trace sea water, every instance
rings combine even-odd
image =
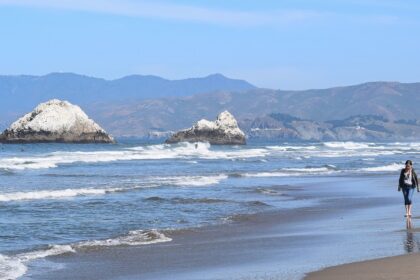
[[[367,143],[345,142],[289,143],[251,143],[246,146],[213,146],[207,143],[149,144],[122,141],[116,145],[102,144],[94,145],[50,144],[0,145],[0,279],[13,279],[25,274],[30,261],[48,256],[74,252],[92,247],[138,245],[172,241],[166,231],[227,222],[236,215],[307,206],[317,202],[313,200],[294,200],[293,195],[280,192],[272,186],[285,185],[295,178],[305,181],[315,177],[384,174],[398,174],[406,159],[411,159],[416,163],[420,157],[420,143]]]

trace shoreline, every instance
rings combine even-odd
[[[420,272],[420,268],[414,264],[420,262],[420,252],[416,253],[412,253],[376,259],[364,261],[349,263],[341,265],[329,267],[321,270],[312,272],[307,274],[304,280],[324,280],[347,279],[369,280],[388,279],[410,280],[419,278]]]
[[[259,279],[265,277],[272,279],[302,279],[305,274],[323,267],[365,259],[395,255],[402,252],[400,244],[391,250],[387,244],[397,243],[404,233],[395,231],[400,226],[391,213],[399,208],[400,197],[391,190],[383,190],[383,184],[391,181],[389,176],[367,177],[327,178],[332,182],[310,183],[304,186],[302,191],[297,192],[297,197],[308,198],[321,198],[317,205],[295,209],[286,209],[250,215],[239,216],[230,223],[178,231],[163,231],[173,241],[156,244],[137,246],[120,246],[80,251],[76,253],[49,257],[29,264],[28,274],[20,279],[90,279],[94,278],[113,279],[197,279]],[[378,219],[378,212],[380,219],[386,219],[385,234],[377,232],[375,228],[364,228],[365,224]],[[341,254],[329,256],[333,246],[339,244],[343,252],[349,252],[348,257]],[[365,183],[374,184],[373,190],[364,188]],[[331,188],[338,183],[344,187],[339,189]],[[383,191],[379,197],[375,197],[377,189]],[[298,184],[293,187],[300,188],[303,186]],[[375,243],[379,237],[382,242]],[[304,266],[299,261],[305,261]]]
[[[420,274],[420,268],[414,264],[420,261],[420,239],[417,235],[420,231],[420,229],[412,226],[413,222],[420,220],[420,216],[414,216],[411,218],[406,220],[406,230],[401,230],[401,232],[405,232],[407,237],[405,244],[405,254],[352,262],[323,268],[306,274],[304,280],[324,280],[347,279],[369,280],[386,279],[393,279],[406,280],[417,279]]]

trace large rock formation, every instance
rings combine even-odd
[[[237,122],[233,116],[228,111],[224,111],[218,115],[217,119],[214,122],[203,119],[199,121],[192,127],[188,129],[180,131],[174,134],[168,139],[167,138],[166,143],[189,142],[209,142],[210,144],[225,145],[242,145],[246,144],[245,134],[239,129]]]
[[[0,142],[7,143],[23,143],[46,142],[87,143],[113,143],[114,139],[109,135],[97,124],[84,113],[79,106],[74,105],[66,101],[62,101],[54,99],[47,102],[39,104],[34,110],[16,121],[0,135]]]

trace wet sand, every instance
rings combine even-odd
[[[174,240],[170,242],[149,245],[126,247],[110,247],[47,258],[30,264],[28,273],[21,279],[194,279],[302,279],[306,273],[328,266],[362,260],[406,253],[405,245],[408,241],[401,216],[401,198],[395,190],[388,187],[394,178],[371,177],[353,178],[336,177],[313,183],[296,185],[296,199],[308,199],[319,198],[318,203],[312,206],[295,209],[286,209],[245,216],[238,216],[230,223],[180,231],[164,232]],[[326,278],[308,278],[312,279],[328,279]]]
[[[418,279],[420,275],[420,267],[416,264],[420,262],[420,253],[418,253],[420,246],[420,241],[416,236],[420,232],[420,228],[416,228],[412,225],[415,221],[420,219],[420,215],[415,217],[406,219],[406,229],[401,231],[406,233],[405,251],[407,254],[402,255],[352,263],[330,267],[310,273],[305,278],[305,280],[322,280],[345,279],[377,280],[382,279],[397,279],[401,280],[410,279]]]
[[[420,263],[420,253],[413,253],[415,254],[410,254],[367,261],[354,263],[332,267],[316,272],[310,273],[304,280],[334,280],[339,279],[344,280],[348,279],[369,280],[381,280],[379,279],[388,280],[392,279],[399,280],[408,280],[419,279],[420,275],[420,268],[418,264]]]

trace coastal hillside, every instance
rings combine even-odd
[[[215,74],[200,78],[191,78],[179,80],[170,80],[150,75],[132,75],[113,80],[108,80],[71,73],[53,73],[43,76],[31,76],[27,75],[11,76],[0,76],[0,125],[4,128],[12,121],[38,104],[54,98],[68,101],[86,108],[94,102],[100,101],[109,104],[116,102],[123,103],[131,103],[132,99],[138,102],[145,99],[153,99],[165,97],[178,97],[221,90],[248,90],[256,87],[246,81],[228,78],[220,74]]]
[[[259,128],[258,123],[265,119],[270,123],[277,121],[266,117],[275,114],[282,114],[289,115],[292,119],[280,120],[295,128],[287,130],[282,139],[350,139],[354,136],[358,139],[397,139],[406,137],[415,138],[419,136],[416,120],[420,119],[420,111],[416,109],[420,101],[420,83],[373,82],[354,86],[317,90],[297,91],[270,90],[266,89],[253,89],[245,91],[222,91],[177,98],[166,98],[147,100],[131,103],[109,104],[100,101],[86,110],[115,135],[124,136],[137,136],[142,137],[157,136],[177,130],[189,127],[193,123],[202,118],[210,119],[221,111],[226,110],[233,113],[242,127],[251,136],[257,134],[249,133],[252,129]],[[359,126],[366,129],[355,135],[352,130]],[[371,116],[363,118],[358,122],[354,120],[358,116]],[[308,132],[308,128],[313,128],[319,126],[313,133]],[[380,119],[372,119],[372,115]],[[274,127],[281,126],[277,122]],[[262,137],[261,132],[257,137]]]
[[[419,128],[420,112],[417,107],[420,102],[420,83],[373,82],[349,86],[299,91],[260,89],[243,80],[230,79],[218,74],[200,78],[172,81],[153,76],[144,76],[134,75],[111,81],[66,73],[55,73],[40,77],[30,76],[0,76],[0,95],[4,101],[0,105],[0,128],[4,129],[15,119],[37,104],[51,98],[61,98],[77,103],[105,129],[117,137],[166,138],[174,131],[187,128],[202,118],[210,119],[226,109],[233,114],[248,137],[261,139],[324,140],[399,140],[420,138]]]

